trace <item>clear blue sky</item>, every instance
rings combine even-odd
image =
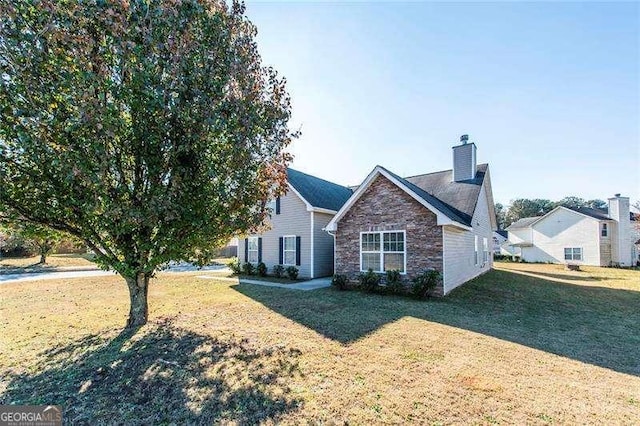
[[[507,204],[514,198],[545,198],[556,200],[568,195],[605,199],[618,192],[640,200],[640,6],[636,3],[269,3],[248,1],[247,14],[259,29],[258,44],[265,65],[271,65],[287,78],[293,106],[292,126],[302,130],[302,136],[292,144],[293,168],[343,184],[359,184],[377,163],[405,176],[451,168],[451,148],[465,132],[478,146],[478,161],[490,163],[495,201]]]

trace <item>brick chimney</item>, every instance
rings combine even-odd
[[[469,136],[465,134],[460,137],[461,144],[453,147],[453,181],[458,182],[468,180],[475,178],[476,170],[476,147],[474,143],[468,143]]]
[[[621,194],[615,194],[613,198],[608,198],[608,215],[616,222],[614,232],[612,236],[612,261],[622,266],[631,266],[632,261],[631,256],[631,233],[630,210],[630,202],[628,197],[621,197]]]

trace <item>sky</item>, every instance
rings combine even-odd
[[[630,197],[632,202],[640,200],[640,7],[638,3],[536,2],[475,3],[307,2],[282,3],[247,1],[247,16],[258,28],[257,44],[264,64],[272,66],[286,79],[292,102],[291,127],[302,132],[289,148],[295,157],[292,168],[344,185],[359,184],[378,163],[403,177],[452,168],[452,146],[459,143],[460,134],[468,134],[478,148],[478,163],[489,163],[495,202],[506,204],[516,198],[543,198],[555,200],[571,195],[588,199],[612,197],[615,192]]]

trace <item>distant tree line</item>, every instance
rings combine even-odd
[[[599,199],[586,200],[582,198],[574,196],[568,196],[556,202],[546,199],[519,199],[513,200],[509,206],[505,206],[499,203],[495,204],[495,208],[499,229],[504,229],[521,218],[537,216],[542,216],[557,207],[562,206],[570,208],[577,208],[586,207],[596,209],[606,209],[608,204],[604,201]]]

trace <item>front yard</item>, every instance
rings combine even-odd
[[[551,423],[640,424],[640,271],[588,268],[582,272],[566,272],[559,265],[505,264],[442,299],[419,302],[408,299],[326,289],[307,292],[196,278],[198,274],[160,274],[150,289],[150,323],[135,333],[121,333],[129,306],[125,285],[115,276],[0,285],[0,404],[62,404],[67,422],[147,424],[154,423],[313,423],[344,424],[416,422],[430,424],[546,424]]]

